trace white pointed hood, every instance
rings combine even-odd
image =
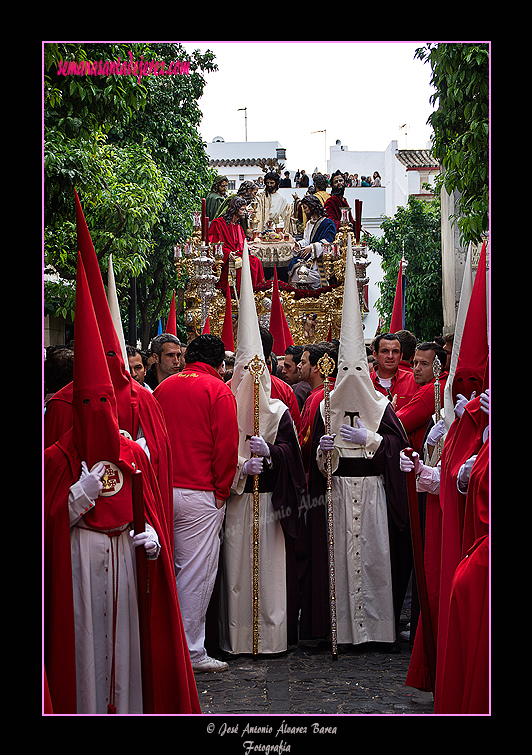
[[[357,413],[368,432],[368,442],[376,435],[388,401],[384,395],[376,391],[370,377],[365,347],[357,284],[352,249],[351,234],[349,234],[346,258],[345,276],[337,376],[334,389],[331,393],[331,433],[336,433],[335,447],[349,449],[357,448],[353,444],[345,441],[340,436],[340,428],[342,424],[350,424],[350,413]]]
[[[447,431],[455,418],[453,397],[452,390],[453,379],[456,371],[462,336],[466,319],[473,286],[473,278],[471,254],[471,246],[467,254],[463,274],[460,298],[456,319],[449,373],[444,390],[444,406],[443,419]]]
[[[247,365],[257,356],[262,362],[264,367],[259,382],[259,429],[262,436],[268,443],[274,443],[277,433],[280,420],[287,408],[281,401],[271,398],[271,377],[265,362],[253,290],[247,242],[244,242],[238,320],[238,327],[234,369],[231,381],[231,388],[236,399],[239,430],[239,456],[249,459],[250,455],[248,436],[254,435],[254,380]]]
[[[108,274],[108,282],[107,297],[112,319],[120,344],[122,354],[126,370],[129,372],[129,362],[127,354],[124,334],[118,300],[112,260],[112,255],[109,255]]]

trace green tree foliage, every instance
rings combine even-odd
[[[430,102],[438,105],[428,120],[434,131],[432,152],[444,168],[441,179],[448,193],[459,192],[456,220],[463,241],[477,243],[489,227],[489,49],[487,43],[440,43],[430,44],[416,50],[415,56],[429,63],[432,69],[431,83],[435,90]]]
[[[380,255],[384,277],[380,284],[381,295],[375,305],[383,320],[383,332],[389,330],[394,301],[399,265],[403,252],[408,263],[406,271],[405,316],[405,327],[416,335],[419,340],[430,340],[441,334],[443,323],[441,292],[441,220],[439,199],[421,200],[411,196],[405,209],[400,207],[393,218],[384,218],[382,223],[383,237],[371,237],[367,245]]]
[[[199,201],[212,176],[198,131],[201,114],[197,104],[205,83],[202,72],[216,69],[213,53],[195,51],[189,56],[179,44],[137,44],[46,44],[44,52],[44,239],[45,265],[54,270],[67,282],[75,279],[76,249],[74,189],[78,192],[105,281],[109,257],[111,253],[120,296],[126,312],[130,277],[138,278],[139,305],[144,343],[161,313],[168,312],[167,302],[176,283],[172,247],[191,233],[191,211],[199,208]],[[119,60],[127,64],[131,61],[164,61],[167,66],[179,60],[186,64],[182,75],[94,75],[74,72],[74,63]],[[55,314],[73,313],[72,287],[67,283],[61,296],[61,283],[45,285],[45,310]]]
[[[150,77],[147,81],[148,96],[145,108],[134,113],[124,128],[114,130],[110,136],[111,140],[141,143],[149,150],[164,177],[167,193],[152,232],[154,247],[149,263],[139,275],[137,287],[137,305],[140,317],[141,342],[146,346],[160,316],[165,317],[168,312],[173,289],[182,287],[185,282],[176,280],[173,253],[175,242],[184,240],[191,233],[191,212],[200,208],[201,198],[212,182],[213,174],[197,129],[202,117],[197,102],[203,92],[204,80],[197,70],[214,70],[214,55],[210,51],[204,54],[194,51],[190,61],[190,74],[177,77]],[[170,60],[184,57],[179,45],[151,45],[152,52],[160,59]]]

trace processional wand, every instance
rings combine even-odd
[[[253,596],[252,600],[253,614],[253,655],[258,655],[259,629],[259,475],[255,474],[253,480]],[[264,362],[256,355],[247,365],[254,382],[254,435],[259,436],[259,388],[260,378],[265,368]],[[253,458],[258,454],[252,454]]]
[[[438,357],[435,354],[433,362],[434,386],[435,408],[435,423],[439,422],[441,418],[441,390],[440,377],[442,365]],[[429,465],[432,467],[436,466],[441,456],[444,442],[444,436],[441,436],[437,441],[430,456]]]
[[[330,614],[332,651],[332,660],[338,660],[337,636],[336,601],[335,578],[334,547],[333,507],[332,500],[332,451],[328,450],[326,454],[327,489],[327,523],[328,545],[329,580]],[[335,369],[335,362],[328,354],[324,354],[318,361],[317,365],[324,379],[325,433],[330,436],[331,428],[330,399],[330,382],[329,377]]]

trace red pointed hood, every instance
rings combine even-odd
[[[235,350],[233,325],[231,299],[230,289],[228,285],[226,288],[226,305],[225,314],[221,337],[224,343],[226,351],[234,352]]]
[[[177,337],[176,307],[175,304],[175,290],[174,290],[168,319],[165,331],[167,333],[169,333]]]
[[[132,509],[130,481],[134,466],[134,457],[127,440],[120,434],[114,390],[82,260],[78,253],[75,320],[74,325],[74,346],[75,352],[73,386],[73,439],[81,460],[85,461],[89,470],[102,461],[106,463],[106,473],[103,478],[104,486],[95,507],[84,516],[84,520],[94,528],[110,529],[121,526],[131,520]],[[107,499],[105,503],[99,499]]]
[[[401,260],[400,262],[393,308],[390,326],[390,333],[396,333],[396,332],[404,329],[404,325],[403,308],[404,304],[403,295],[403,282],[402,278],[403,274],[403,265]]]
[[[131,383],[132,379],[124,363],[120,341],[113,322],[98,261],[78,195],[75,192],[77,238],[78,250],[82,260],[104,351],[115,394],[119,425],[121,429],[130,434],[132,438],[136,438],[138,429],[135,408],[136,400],[132,395]]]
[[[486,272],[486,242],[484,241],[481,253],[469,303],[460,344],[460,349],[452,386],[453,398],[456,403],[457,394],[461,394],[469,398],[472,391],[476,391],[477,398],[483,389],[488,359],[487,311]]]
[[[293,345],[293,338],[283,309],[280,297],[277,273],[277,270],[274,266],[274,273],[271,312],[269,329],[273,337],[273,353],[277,355],[284,355],[286,349],[289,345]]]
[[[73,383],[73,426],[75,443],[81,459],[87,462],[89,469],[96,463],[104,459],[111,461],[118,461],[120,450],[120,439],[115,396],[85,272],[81,255],[78,254],[74,332],[74,345],[75,351]]]

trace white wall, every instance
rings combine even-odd
[[[330,147],[330,158],[327,163],[327,171],[331,176],[336,170],[340,170],[344,173],[346,172],[351,175],[357,173],[359,178],[368,175],[372,176],[376,170],[382,177],[385,170],[385,152],[368,151],[364,152],[350,151],[336,145]]]

